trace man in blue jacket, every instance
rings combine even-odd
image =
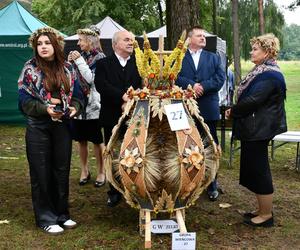
[[[222,67],[220,57],[216,54],[202,49],[206,46],[206,39],[204,29],[198,26],[195,26],[188,31],[188,36],[190,40],[189,47],[183,60],[181,72],[179,74],[176,83],[184,89],[186,89],[189,84],[193,86],[197,96],[197,100],[200,111],[201,114],[209,128],[212,136],[218,146],[218,141],[216,128],[217,122],[220,119],[219,102],[218,92],[221,88],[225,80],[225,72]],[[215,179],[210,185],[207,190],[210,200],[216,200],[219,194],[217,188],[217,183]]]

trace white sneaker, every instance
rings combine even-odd
[[[54,235],[60,234],[64,232],[64,229],[58,225],[56,224],[54,225],[46,226],[42,227],[43,230],[48,233]]]
[[[66,221],[63,223],[63,225],[64,227],[68,229],[69,229],[73,228],[77,226],[77,223],[74,221],[70,219]]]

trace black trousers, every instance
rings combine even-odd
[[[210,130],[210,132],[213,138],[215,143],[218,145],[219,145],[219,141],[217,135],[217,121],[215,120],[204,120],[204,121],[208,126]]]
[[[210,130],[210,134],[212,135],[214,141],[218,146],[219,144],[219,143],[217,135],[217,121],[215,120],[204,120],[205,124],[206,123]],[[216,191],[218,187],[217,179],[217,175],[216,174],[216,178],[211,182],[207,188],[207,191],[210,192]],[[199,131],[201,131],[200,127],[200,123],[197,119],[196,121],[196,125]]]
[[[32,202],[37,226],[41,227],[56,224],[61,224],[70,218],[68,208],[69,186],[69,178],[71,157],[72,143],[70,132],[68,126],[65,122],[55,122],[48,120],[41,123],[29,122],[26,131],[26,146],[27,158],[29,163],[31,183]]]

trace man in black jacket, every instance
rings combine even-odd
[[[132,57],[134,36],[131,32],[125,31],[117,31],[112,38],[112,45],[114,52],[112,55],[98,61],[96,66],[95,81],[95,86],[101,97],[101,101],[100,122],[104,130],[104,140],[106,145],[111,137],[113,127],[117,124],[118,120],[122,113],[122,104],[128,100],[128,97],[126,93],[127,89],[131,86],[135,89],[141,87],[141,79],[138,72],[134,55]],[[117,205],[121,198],[121,194],[110,185],[111,189],[108,193],[107,205],[112,207]]]

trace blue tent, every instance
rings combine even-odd
[[[32,55],[32,50],[29,46],[28,39],[31,33],[37,29],[47,26],[47,25],[36,18],[29,12],[20,5],[17,1],[14,1],[0,10],[0,123],[19,123],[25,120],[18,110],[17,101],[17,81],[21,70],[24,64]]]
[[[42,27],[47,26],[47,25],[35,17],[18,3],[17,1],[13,1],[12,3],[0,10],[0,35],[3,36],[3,35],[8,36],[22,35],[27,36],[37,29]]]

